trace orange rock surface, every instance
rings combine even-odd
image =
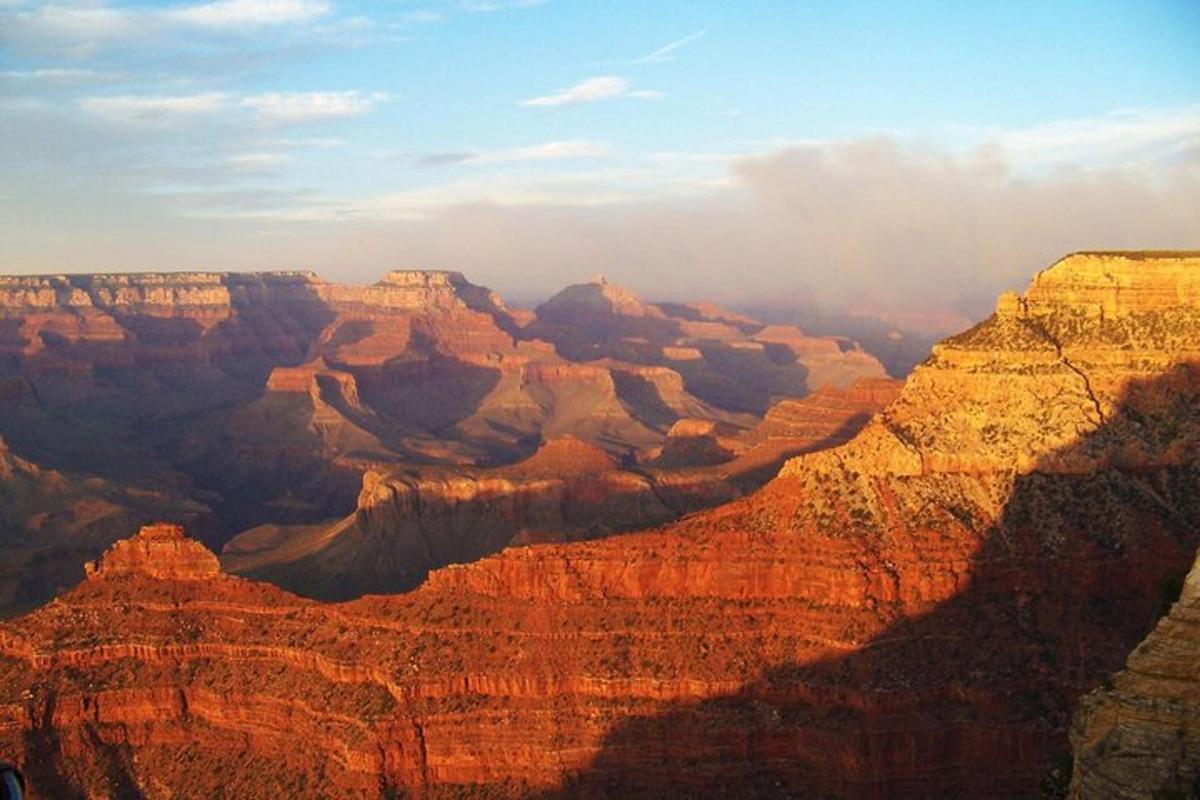
[[[46,796],[244,797],[663,796],[1032,797],[1066,744],[1068,719],[1075,700],[1102,680],[1146,634],[1158,610],[1160,584],[1191,562],[1200,537],[1200,310],[1187,294],[1101,316],[1078,304],[1079,271],[1104,272],[1119,255],[1070,257],[1038,276],[1039,302],[1005,303],[991,319],[942,345],[886,409],[842,447],[799,456],[760,492],[656,529],[594,541],[512,548],[477,563],[440,569],[410,595],[364,598],[334,606],[303,600],[264,584],[221,575],[182,580],[101,569],[77,589],[30,615],[0,625],[0,745],[16,755]],[[1180,260],[1137,257],[1122,292],[1158,299]]]
[[[592,538],[672,520],[690,512],[729,501],[767,481],[789,456],[844,442],[897,392],[899,383],[886,379],[865,379],[846,390],[823,389],[804,399],[776,404],[761,425],[748,432],[709,420],[681,419],[673,425],[662,448],[643,464],[623,464],[599,447],[567,434],[547,441],[528,459],[498,468],[429,468],[371,469],[365,473],[355,513],[331,524],[256,528],[234,537],[222,550],[223,563],[230,572],[274,583],[306,596],[328,599],[347,599],[369,593],[404,591],[416,586],[431,568],[474,561],[510,545]]]
[[[220,573],[220,566],[216,556],[199,543],[185,537],[183,527],[176,524],[160,523],[143,527],[134,537],[116,542],[97,562],[85,564],[85,573],[89,576],[108,578],[126,575],[141,575],[160,580],[202,580],[215,577]]]
[[[648,460],[679,418],[714,420],[740,431],[754,426],[767,405],[809,393],[807,355],[760,353],[752,335],[761,325],[710,305],[652,307],[613,286],[603,290],[618,300],[597,310],[619,329],[633,318],[656,323],[654,343],[624,336],[616,343],[588,317],[548,320],[510,311],[496,295],[455,272],[397,269],[369,287],[332,284],[308,272],[0,276],[0,436],[31,470],[0,477],[6,529],[14,533],[0,548],[13,575],[0,583],[0,615],[28,607],[82,578],[80,566],[130,528],[160,517],[184,523],[204,542],[218,549],[239,533],[318,527],[354,512],[365,473],[410,468],[484,470],[521,463],[546,442],[569,436],[604,449],[614,458]],[[377,588],[407,585],[427,568],[492,552],[508,540],[496,533],[428,558],[392,565]],[[669,519],[659,502],[622,503],[621,496],[643,491],[645,479],[612,481],[620,522],[596,527],[599,532]],[[711,504],[735,495],[745,487],[681,476],[673,484]],[[859,351],[842,359],[841,378],[878,372],[878,363]],[[538,335],[550,329],[588,348],[587,360],[575,359]],[[662,350],[697,347],[697,358],[678,371]],[[40,479],[70,490],[37,489]],[[451,540],[450,529],[432,534]]]
[[[1200,786],[1200,558],[1182,582],[1181,594],[1149,635],[1130,654],[1123,669],[1082,700],[1076,712],[1071,733],[1074,758],[1070,797],[1074,800],[1124,800],[1128,798],[1183,798],[1195,796]],[[1175,585],[1163,586],[1163,601],[1170,602]]]

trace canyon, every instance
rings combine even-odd
[[[1131,653],[1123,669],[1105,680],[1100,687],[1082,699],[1074,717],[1071,738],[1075,757],[1070,792],[1071,800],[1193,797],[1200,793],[1200,559],[1182,582],[1180,595],[1150,634]]]
[[[1120,788],[1146,786],[1163,762],[1143,757],[1140,777],[1123,757],[1179,742],[1175,772],[1194,766],[1195,576],[1183,580],[1200,544],[1200,255],[1183,253],[1076,253],[1038,273],[1024,294],[1004,294],[989,319],[940,343],[896,393],[877,371],[862,375],[836,354],[866,357],[844,342],[812,343],[707,307],[651,307],[597,279],[533,313],[503,317],[539,334],[499,356],[520,359],[534,350],[608,374],[629,415],[656,438],[612,415],[563,437],[544,417],[539,444],[492,475],[484,429],[458,419],[461,437],[435,445],[475,462],[455,465],[451,475],[369,464],[354,512],[328,528],[253,531],[225,556],[300,583],[339,575],[365,542],[401,531],[399,554],[430,543],[412,509],[430,503],[436,481],[507,525],[466,564],[440,565],[436,553],[422,561],[413,591],[326,603],[223,571],[215,555],[176,524],[152,525],[103,554],[79,585],[29,614],[0,623],[0,749],[21,763],[41,797],[690,797],[1035,797],[1075,741],[1074,796],[1140,796]],[[286,372],[258,371],[293,399],[348,410],[352,397],[403,397],[402,385],[303,353]],[[677,363],[687,393],[662,402],[674,415],[621,394],[617,371],[662,369],[646,353]],[[729,502],[681,516],[663,500],[667,482],[710,480],[714,470],[728,475]],[[630,513],[610,492],[641,480],[628,505],[663,505],[632,512],[662,523],[636,532],[586,531],[593,521]],[[808,349],[836,388],[781,400]],[[738,485],[739,458],[769,469],[791,447],[799,448],[767,482]],[[469,520],[432,501],[452,535],[477,540]],[[518,373],[551,383],[569,367],[520,364]],[[529,484],[550,487],[519,516],[537,525],[512,524]],[[690,334],[664,345],[663,318],[688,321]],[[416,430],[400,441],[413,452],[436,444]],[[1182,597],[1160,622],[1165,594],[1182,579]],[[761,366],[740,389],[730,364]],[[472,336],[454,337],[460,363]],[[335,576],[320,591],[337,597]]]
[[[288,584],[326,596],[346,596],[331,585],[383,589],[411,588],[428,569],[479,557],[549,524],[574,536],[649,525],[740,495],[767,480],[784,458],[842,436],[881,406],[867,390],[813,405],[816,429],[788,438],[783,430],[751,444],[751,433],[777,403],[802,401],[815,392],[849,390],[857,379],[887,382],[882,364],[845,338],[808,336],[793,326],[767,326],[708,304],[649,304],[602,280],[571,287],[536,310],[509,309],[495,294],[454,272],[398,270],[371,286],[340,286],[306,272],[113,274],[0,277],[0,452],[0,496],[8,497],[0,537],[4,562],[0,614],[31,608],[83,579],[80,565],[141,524],[160,519],[176,521],[215,550],[232,544],[230,566],[270,564],[275,573],[304,576]],[[568,438],[600,450],[612,461],[611,489],[641,497],[619,513],[605,505],[573,521],[540,514],[564,489],[520,475],[541,447]],[[415,532],[380,542],[374,555],[354,545],[365,571],[347,583],[340,543],[314,560],[314,541],[345,542],[347,529],[371,531],[371,498],[382,486],[409,487],[434,517],[410,520]],[[508,537],[481,529],[487,505],[451,532],[437,509],[459,505],[464,481],[483,481],[482,498],[497,493],[523,498],[510,506]],[[658,458],[685,440],[698,445],[705,436],[670,436],[676,423],[718,427],[730,447],[713,443],[700,464],[691,456]],[[563,317],[583,295],[588,313]],[[346,515],[362,517],[365,524],[347,525]],[[746,454],[737,467],[717,468]]]

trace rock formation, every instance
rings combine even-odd
[[[1134,649],[1123,670],[1105,681],[1103,686],[1081,700],[1070,735],[1074,752],[1074,772],[1070,795],[1075,800],[1134,800],[1138,798],[1188,798],[1200,796],[1200,559],[1183,581],[1181,595],[1147,638]]]
[[[512,544],[587,539],[673,520],[685,514],[732,500],[768,480],[789,456],[844,442],[896,393],[897,382],[870,378],[846,390],[824,389],[804,399],[781,401],[760,426],[748,432],[710,420],[681,419],[673,425],[662,447],[648,452],[644,464],[622,464],[603,449],[568,434],[549,440],[526,460],[501,467],[411,467],[367,470],[354,513],[329,525],[263,526],[241,533],[226,544],[222,556],[225,567],[233,573],[271,582],[304,595],[324,599],[346,599],[370,593],[405,591],[417,585],[432,568],[474,561]]]
[[[17,755],[41,791],[55,797],[208,797],[220,790],[246,797],[661,796],[1030,797],[1066,747],[1070,711],[1146,634],[1159,610],[1160,585],[1190,562],[1200,539],[1200,311],[1179,270],[1200,270],[1200,258],[1073,255],[1041,274],[1026,298],[1005,298],[991,319],[941,345],[884,411],[841,447],[800,455],[756,493],[652,530],[590,541],[513,547],[476,563],[440,569],[410,594],[324,605],[238,578],[160,579],[136,570],[100,571],[62,598],[0,628],[0,748]],[[604,470],[602,458],[589,455],[584,470]],[[1098,286],[1134,300],[1111,300]]]
[[[191,580],[204,580],[218,576],[220,572],[219,562],[215,555],[201,544],[186,537],[182,526],[167,522],[145,526],[132,538],[118,541],[97,562],[85,564],[85,572],[89,577],[112,578],[129,575],[138,575],[166,581]]]
[[[18,456],[0,438],[0,572],[0,608],[10,612],[28,610],[67,588],[83,576],[81,565],[116,539],[125,535],[147,518],[169,516],[192,523],[202,519],[207,511],[202,505],[133,483],[126,484],[92,475],[49,469]],[[69,564],[70,572],[64,572],[63,564]]]
[[[847,339],[808,336],[796,326],[765,326],[754,320],[711,304],[645,303],[634,294],[599,277],[589,283],[570,286],[537,308],[535,321],[526,327],[528,334],[554,343],[559,353],[571,359],[588,360],[605,357],[641,364],[667,366],[679,374],[689,393],[723,409],[762,413],[779,398],[801,396],[824,386],[843,388],[858,378],[885,376],[881,363]]]
[[[5,506],[0,552],[22,568],[0,592],[0,614],[28,606],[83,577],[79,564],[96,556],[121,533],[157,517],[187,522],[196,536],[216,548],[244,530],[291,531],[325,525],[354,511],[365,473],[446,469],[483,470],[521,462],[546,442],[571,435],[622,459],[649,460],[681,417],[715,421],[741,431],[754,427],[769,402],[805,396],[811,383],[804,355],[730,357],[737,347],[763,348],[749,337],[758,324],[708,305],[672,307],[671,315],[608,285],[598,295],[617,299],[600,310],[620,320],[641,314],[666,326],[651,346],[627,343],[604,357],[573,361],[537,334],[548,325],[534,314],[511,312],[495,294],[450,271],[396,270],[369,287],[331,284],[307,272],[61,275],[0,277],[0,437],[51,486],[59,475],[71,491],[35,491],[28,480],[0,477],[0,493],[21,498]],[[450,551],[444,542],[464,540],[446,530],[440,558],[400,564],[378,586],[406,586],[428,568],[494,551],[505,538],[499,531]],[[553,330],[604,349],[608,335],[591,329],[590,317],[557,316],[549,303]],[[848,350],[838,377],[878,372],[877,362]],[[598,526],[597,530],[650,524],[668,517],[652,502],[644,519]],[[680,371],[664,349],[696,349]],[[728,486],[714,485],[708,504],[734,496]]]

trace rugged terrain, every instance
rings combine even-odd
[[[10,498],[0,523],[0,550],[16,568],[0,597],[0,613],[31,606],[83,577],[79,566],[132,527],[155,518],[186,522],[193,533],[215,548],[245,530],[262,546],[264,528],[280,543],[296,530],[322,529],[354,511],[366,476],[403,474],[429,496],[450,469],[487,470],[489,478],[508,479],[494,469],[526,460],[547,442],[568,436],[602,449],[620,464],[653,457],[680,419],[716,423],[736,433],[749,431],[775,402],[798,399],[823,386],[843,389],[857,378],[882,376],[882,366],[845,339],[807,337],[795,328],[783,328],[784,345],[756,338],[765,326],[707,305],[661,309],[607,284],[584,284],[584,293],[602,298],[590,315],[573,323],[553,316],[560,298],[546,303],[552,325],[533,312],[511,311],[492,293],[453,272],[395,271],[371,287],[330,284],[310,273],[225,274],[197,273],[0,277],[0,436],[17,466],[0,474],[0,494]],[[438,546],[443,557],[402,565],[379,586],[407,585],[427,568],[493,551],[499,538]],[[656,324],[652,341],[639,338],[635,321],[651,311]],[[708,504],[729,498],[745,487],[715,486]],[[653,513],[645,519],[621,518],[624,525],[648,524],[668,517]],[[602,301],[614,292],[632,299],[619,305]],[[864,412],[852,403],[841,422]],[[418,522],[428,534],[438,536],[434,522]],[[576,355],[566,340],[590,346]]]
[[[226,575],[175,528],[154,528],[113,549],[78,588],[27,616],[0,625],[0,745],[19,759],[45,796],[245,797],[312,796],[646,796],[1032,797],[1068,749],[1067,732],[1075,701],[1117,669],[1161,613],[1162,596],[1192,561],[1200,534],[1200,256],[1184,254],[1076,254],[1039,273],[1024,296],[1005,295],[992,318],[938,346],[890,405],[846,444],[795,457],[759,492],[648,531],[587,541],[513,547],[475,563],[438,570],[410,594],[329,605],[299,598],[272,586]]]
[[[1135,648],[1122,671],[1104,681],[1102,687],[1083,698],[1075,715],[1071,736],[1074,753],[1074,773],[1070,796],[1076,800],[1134,800],[1138,798],[1191,798],[1200,796],[1200,559],[1185,578],[1179,598],[1146,639]]]
[[[476,560],[511,544],[588,539],[676,519],[687,513],[731,500],[769,480],[789,456],[836,445],[848,439],[898,392],[898,383],[887,379],[862,379],[844,390],[825,387],[802,399],[779,401],[753,430],[731,431],[709,420],[680,419],[670,429],[662,447],[650,450],[644,463],[622,463],[596,445],[568,436],[551,439],[526,460],[501,467],[401,467],[366,471],[355,512],[330,524],[299,526],[264,525],[242,533],[225,545],[221,560],[229,571],[274,583],[310,597],[340,599],[412,589],[433,568]]]

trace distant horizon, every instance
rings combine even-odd
[[[546,296],[579,276],[602,272],[646,296],[703,296],[734,306],[798,297],[833,308],[854,305],[972,315],[1039,265],[1077,249],[1200,248],[1200,5],[1182,0],[980,4],[938,8],[919,1],[738,6],[705,0],[670,5],[529,0],[434,0],[391,4],[361,0],[8,0],[0,9],[0,272],[188,271],[197,262],[227,272],[303,263],[336,281],[362,283],[399,260],[461,271],[506,296]]]
[[[715,303],[740,313],[770,315],[759,320],[766,323],[781,322],[801,325],[806,314],[827,333],[833,332],[838,324],[846,324],[855,320],[893,326],[898,330],[923,336],[944,336],[953,334],[987,317],[993,310],[995,298],[974,312],[934,311],[919,307],[874,307],[823,303],[820,299],[788,296],[768,299],[723,301],[707,297],[675,294],[669,296],[645,295],[634,290],[641,300],[649,304],[674,303],[690,304]],[[506,292],[474,280],[471,275],[461,269],[434,267],[401,266],[384,268],[376,279],[356,282],[327,277],[320,269],[307,267],[287,268],[213,270],[200,268],[29,272],[0,273],[0,278],[34,278],[159,275],[248,275],[311,276],[326,283],[363,287],[383,283],[389,273],[408,272],[459,275],[472,284],[496,293],[506,305],[515,308],[532,310],[568,287],[596,283],[598,278],[626,289],[630,287],[599,274],[567,282],[546,292]],[[1032,267],[1025,281],[1029,281],[1039,272],[1071,256],[1168,257],[1200,257],[1200,250],[1177,249],[1157,250],[1136,248],[1123,250],[1078,250],[1063,254],[1052,261]],[[1022,284],[1009,290],[1021,291],[1026,285]]]

